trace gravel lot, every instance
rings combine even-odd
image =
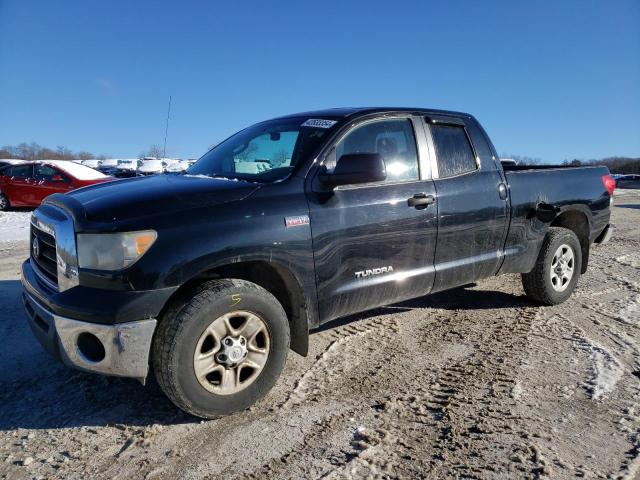
[[[418,477],[509,478],[638,478],[640,469],[640,192],[627,191],[617,197],[613,217],[618,229],[612,243],[592,251],[590,268],[573,297],[563,305],[541,309],[525,299],[518,276],[496,277],[471,286],[380,309],[333,323],[311,336],[311,353],[306,359],[291,353],[282,379],[265,399],[248,411],[215,421],[200,422],[177,411],[161,394],[132,380],[102,377],[71,371],[51,360],[33,339],[24,319],[20,299],[19,265],[27,253],[27,241],[3,241],[0,223],[0,336],[5,340],[0,352],[0,478],[219,478],[377,478]]]

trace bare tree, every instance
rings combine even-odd
[[[153,144],[143,156],[149,157],[153,157],[159,159],[163,157],[163,148],[157,144]]]
[[[516,161],[518,165],[531,166],[536,165],[540,165],[542,162],[540,158],[514,154],[503,153],[499,156],[502,158],[507,158],[512,159]]]
[[[83,160],[93,159],[94,157],[94,155],[92,153],[84,151],[79,151],[75,156],[80,159]]]

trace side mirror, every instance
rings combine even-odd
[[[54,175],[51,177],[51,181],[56,182],[64,182],[64,178],[60,175]]]
[[[386,169],[384,161],[379,154],[371,153],[360,153],[356,154],[346,154],[341,156],[336,165],[332,173],[324,173],[319,176],[323,184],[332,187],[343,185],[369,183],[384,181],[386,178]]]

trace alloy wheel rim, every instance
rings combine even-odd
[[[240,310],[225,314],[211,322],[201,335],[196,345],[193,361],[194,372],[200,385],[208,391],[220,395],[231,395],[245,389],[257,379],[265,366],[269,355],[270,347],[270,338],[267,326],[263,319],[258,315],[248,311]]]
[[[573,250],[569,245],[561,244],[552,257],[550,272],[550,276],[552,287],[556,292],[564,292],[568,287],[574,274],[575,258]]]

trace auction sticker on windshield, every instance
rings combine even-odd
[[[308,119],[300,126],[305,127],[310,127],[323,128],[327,129],[330,128],[338,122],[333,120],[319,119]]]

